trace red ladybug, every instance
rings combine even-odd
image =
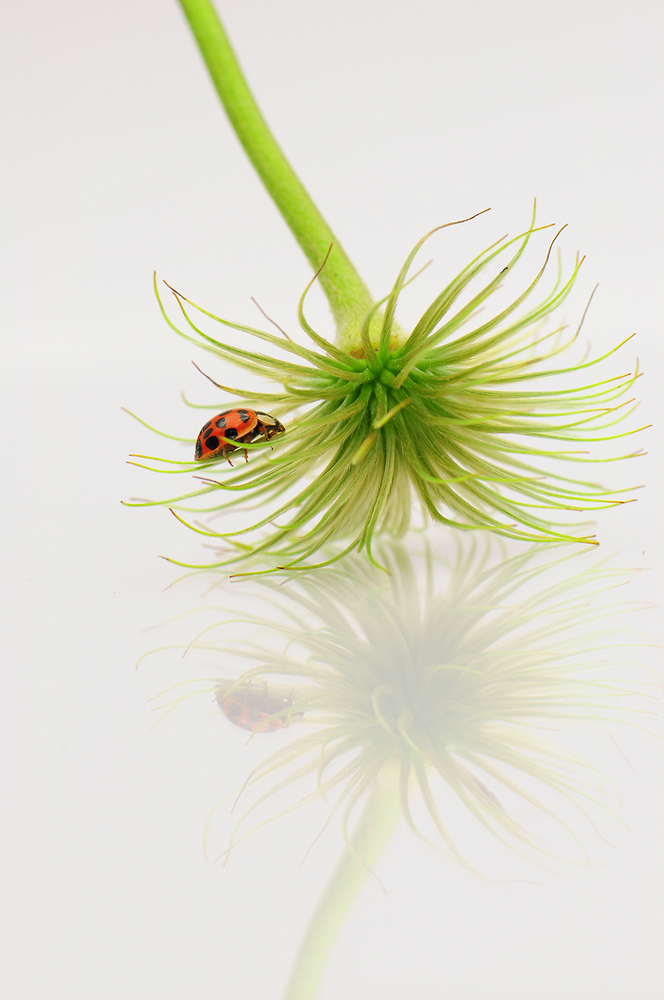
[[[277,419],[268,414],[246,408],[235,408],[221,413],[209,420],[200,431],[195,446],[195,461],[203,461],[223,457],[232,465],[228,456],[239,444],[252,442],[257,438],[262,436],[266,442],[273,437],[284,432],[285,428]],[[239,443],[235,445],[224,439],[230,439]],[[245,448],[245,460],[248,461],[248,453]]]
[[[272,732],[290,725],[296,719],[301,718],[304,712],[292,712],[293,698],[293,690],[282,686],[273,686],[269,691],[264,681],[261,687],[253,687],[250,682],[242,686],[230,683],[220,684],[216,689],[216,699],[222,711],[228,720],[243,729],[261,733]]]

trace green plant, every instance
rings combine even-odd
[[[376,303],[282,154],[251,96],[216,14],[208,0],[180,0],[218,91],[241,142],[314,268],[330,304],[337,328],[335,343],[315,331],[305,318],[303,294],[297,318],[310,343],[306,344],[281,330],[274,334],[219,318],[172,290],[187,326],[180,330],[159,301],[168,325],[191,342],[273,384],[265,391],[218,386],[236,398],[225,406],[244,405],[272,412],[286,423],[287,434],[271,442],[272,453],[261,443],[250,444],[251,463],[232,472],[223,460],[206,464],[202,487],[165,501],[186,524],[188,512],[222,513],[239,505],[263,511],[250,523],[234,531],[219,531],[199,522],[188,526],[225,546],[211,565],[230,565],[257,555],[273,555],[277,565],[310,567],[324,542],[344,538],[344,552],[364,548],[370,556],[377,531],[401,536],[410,524],[413,499],[428,519],[463,529],[484,528],[514,538],[531,541],[593,541],[591,527],[577,515],[621,503],[625,490],[607,489],[587,477],[587,465],[608,459],[598,446],[635,432],[615,428],[635,405],[629,394],[637,374],[606,375],[599,364],[615,352],[588,362],[584,357],[557,360],[575,343],[562,322],[546,323],[571,291],[582,261],[577,258],[567,278],[560,267],[545,292],[553,240],[541,264],[508,304],[491,305],[539,228],[534,216],[523,234],[491,244],[448,282],[409,332],[396,323],[397,307],[417,255],[430,233],[411,251],[388,296]],[[203,330],[189,306],[206,318],[251,338],[239,345]],[[197,464],[137,455],[157,463],[159,471],[191,473]]]

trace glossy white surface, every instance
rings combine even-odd
[[[124,405],[169,433],[196,436],[178,392],[216,403],[189,360],[205,361],[165,328],[151,289],[152,269],[214,312],[257,323],[252,294],[281,324],[291,326],[309,268],[250,169],[217,103],[174,0],[26,0],[3,13],[2,116],[9,151],[1,164],[5,192],[2,261],[3,392],[4,682],[0,708],[2,755],[2,995],[10,1000],[149,1000],[278,998],[303,928],[340,847],[332,830],[301,867],[301,857],[320,827],[322,812],[282,822],[241,847],[227,868],[204,861],[200,845],[207,812],[239,783],[261,750],[224,722],[204,698],[153,729],[147,698],[192,672],[176,657],[147,660],[136,674],[136,657],[162,639],[142,629],[198,603],[202,586],[160,592],[176,574],[157,554],[196,560],[199,543],[162,508],[135,511],[119,506],[121,496],[167,496],[170,485],[124,463],[128,452],[166,453],[157,440],[119,410]],[[648,482],[637,503],[601,515],[598,536],[622,566],[655,567],[633,584],[638,597],[661,599],[662,534],[661,137],[660,11],[648,2],[565,0],[553,6],[517,0],[448,5],[422,0],[340,0],[335,4],[228,0],[219,6],[254,91],[282,145],[373,291],[384,294],[413,243],[429,228],[492,205],[492,215],[432,247],[435,266],[421,280],[420,304],[451,269],[503,233],[525,227],[535,194],[543,221],[570,222],[562,247],[568,264],[577,248],[588,255],[571,319],[598,280],[601,284],[584,332],[598,354],[636,330],[639,338],[615,370],[627,370],[636,350],[646,374],[639,385],[650,456],[616,472],[624,482]],[[662,993],[663,785],[661,742],[629,739],[631,769],[615,767],[630,833],[597,854],[602,866],[545,876],[545,885],[518,884],[497,888],[474,880],[400,830],[379,867],[388,895],[371,882],[344,931],[319,998],[501,1000],[657,1000]],[[322,328],[327,314],[319,302],[311,314]]]

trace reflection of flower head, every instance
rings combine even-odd
[[[390,773],[403,817],[415,833],[442,843],[461,860],[443,801],[451,792],[485,828],[512,846],[536,852],[544,849],[514,814],[525,809],[546,815],[577,841],[569,811],[586,816],[600,804],[597,772],[541,733],[572,721],[594,718],[609,721],[620,716],[625,685],[609,676],[603,659],[608,644],[605,626],[590,627],[602,614],[592,597],[613,587],[615,573],[601,566],[561,579],[562,558],[539,565],[533,552],[496,562],[489,543],[459,546],[456,561],[441,584],[442,563],[426,557],[426,580],[418,583],[415,563],[401,545],[381,546],[381,557],[392,571],[389,577],[358,557],[348,557],[341,568],[329,568],[282,585],[263,582],[278,614],[273,618],[245,616],[242,620],[267,629],[260,644],[253,639],[210,641],[210,627],[192,645],[218,651],[226,667],[232,654],[253,664],[235,683],[224,681],[223,691],[288,689],[292,695],[271,712],[292,725],[293,741],[270,755],[250,776],[241,800],[251,797],[235,831],[240,835],[268,802],[279,815],[323,795],[343,814],[344,831],[355,808],[372,787]],[[426,809],[423,820],[412,807],[415,791]],[[313,786],[303,792],[299,783],[313,778]]]
[[[212,318],[285,352],[285,359],[220,342],[195,326],[182,295],[175,296],[194,334],[177,332],[216,355],[281,385],[279,392],[254,394],[228,389],[242,398],[238,405],[270,409],[286,426],[286,434],[272,442],[273,452],[260,442],[249,446],[250,462],[232,470],[221,466],[199,491],[175,499],[181,511],[186,498],[229,496],[230,500],[204,509],[224,512],[242,501],[268,509],[252,526],[236,531],[203,531],[209,536],[228,540],[234,547],[232,555],[220,556],[219,566],[258,551],[273,551],[283,563],[309,558],[330,538],[347,538],[350,547],[371,550],[372,538],[382,528],[400,536],[409,526],[412,494],[432,520],[459,527],[483,527],[515,538],[550,541],[584,538],[585,527],[564,521],[568,512],[598,509],[621,502],[599,485],[555,471],[552,463],[574,462],[577,469],[594,460],[587,455],[587,444],[622,436],[612,428],[630,408],[624,398],[635,376],[596,377],[580,388],[570,387],[570,375],[595,365],[597,361],[555,367],[550,363],[574,338],[562,338],[563,326],[545,330],[542,324],[570,292],[581,262],[566,281],[559,274],[551,289],[533,306],[526,303],[544,276],[547,261],[526,288],[510,303],[479,320],[479,313],[518,261],[535,230],[534,223],[524,235],[490,246],[458,274],[428,307],[408,337],[395,324],[395,310],[422,240],[409,256],[380,314],[377,306],[367,314],[362,328],[335,346],[311,329],[300,306],[300,324],[313,344],[306,348],[290,338]],[[473,295],[468,287],[511,248],[513,256]],[[185,463],[182,471],[191,472],[194,463]],[[565,377],[562,389],[554,377]]]

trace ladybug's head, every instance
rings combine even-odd
[[[268,414],[256,410],[256,415],[261,432],[268,440],[275,436],[285,432],[285,427],[278,419]]]

